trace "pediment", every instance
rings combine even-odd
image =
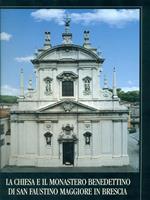
[[[79,52],[79,59],[82,60],[82,59],[85,60],[95,60],[93,56],[90,54],[86,52],[80,51]]]
[[[36,111],[39,113],[56,113],[54,112],[59,113],[78,113],[76,112],[81,113],[95,112],[98,110],[90,106],[86,105],[85,104],[70,100],[63,100],[45,107],[42,108]]]
[[[71,50],[68,52],[65,51],[65,50],[61,50],[56,52],[51,52],[48,54],[42,57],[41,60],[55,60],[53,59],[60,60],[65,61],[65,60],[69,61],[78,60],[95,60],[95,58],[88,53],[84,52],[81,51],[81,50],[77,52],[78,51],[72,50]]]
[[[100,59],[98,55],[94,53],[90,50],[80,46],[76,45],[60,45],[58,46],[57,46],[42,52],[38,57],[37,59],[40,61],[57,60],[68,60],[72,61],[77,60],[88,60],[99,61],[104,59]]]

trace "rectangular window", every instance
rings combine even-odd
[[[74,96],[74,86],[73,83],[74,85],[73,81],[63,81],[62,84],[62,96]]]

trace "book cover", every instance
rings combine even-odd
[[[147,184],[149,180],[148,173],[149,166],[147,161],[148,155],[148,136],[146,131],[148,126],[148,83],[146,66],[148,62],[147,50],[148,46],[147,33],[148,29],[147,20],[148,6],[135,1],[135,4],[120,4],[116,2],[107,5],[103,2],[99,3],[95,1],[92,3],[88,2],[84,5],[78,2],[63,2],[53,1],[50,6],[48,2],[23,2],[22,3],[12,2],[2,2],[1,13],[1,105],[0,162],[1,166],[0,181],[0,199],[111,199],[148,199]]]

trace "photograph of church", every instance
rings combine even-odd
[[[108,88],[107,80],[105,77],[103,89],[99,84],[101,76],[102,66],[105,60],[98,52],[96,48],[93,48],[90,42],[90,34],[87,30],[83,32],[83,45],[74,44],[72,40],[72,34],[70,26],[71,18],[67,15],[65,19],[65,27],[62,36],[62,43],[55,46],[51,46],[51,36],[50,32],[45,32],[45,38],[44,47],[38,50],[34,57],[31,61],[35,70],[36,85],[34,90],[30,79],[29,81],[27,94],[24,88],[24,71],[21,69],[20,78],[20,95],[17,104],[11,108],[11,140],[9,165],[16,166],[58,167],[72,166],[77,167],[81,166],[85,167],[90,166],[121,166],[129,164],[129,159],[127,151],[128,145],[128,141],[127,136],[128,132],[127,128],[128,124],[128,108],[120,104],[120,100],[117,95],[116,76],[116,71],[113,67],[112,74],[113,81],[112,92]]]

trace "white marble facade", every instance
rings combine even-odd
[[[32,89],[32,80],[29,81],[28,93],[24,95],[23,70],[21,73],[21,91],[17,106],[14,106],[11,111],[11,151],[9,165],[26,166],[40,166],[44,167],[63,166],[69,165],[74,166],[118,166],[127,165],[129,162],[127,151],[127,126],[128,112],[126,107],[120,105],[116,92],[115,70],[114,72],[113,94],[108,90],[106,80],[104,89],[99,87],[100,77],[100,73],[104,60],[91,45],[89,41],[89,31],[84,31],[84,42],[83,46],[75,45],[72,42],[72,35],[70,32],[70,23],[66,18],[65,31],[62,35],[63,39],[63,44],[51,47],[50,32],[45,32],[45,43],[43,49],[39,49],[32,61],[36,74],[36,88]]]

